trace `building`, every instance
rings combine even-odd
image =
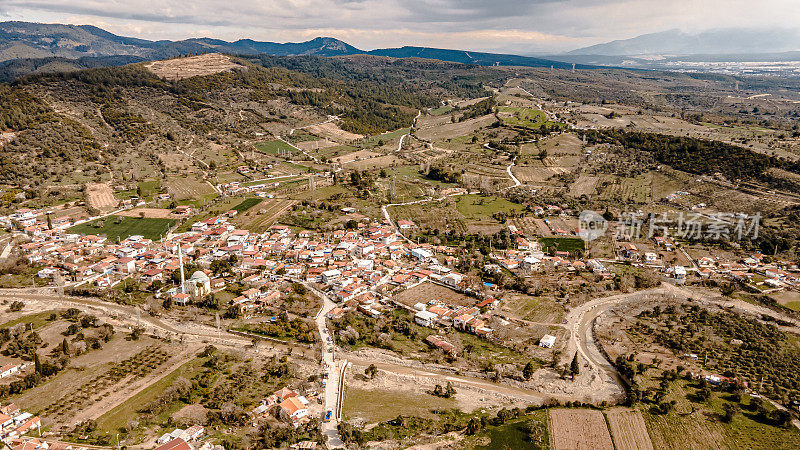
[[[427,250],[419,248],[415,248],[417,249],[412,249],[411,254],[412,256],[422,262],[429,262],[433,260],[433,254]]]
[[[302,402],[300,397],[296,396],[285,398],[279,405],[279,413],[282,418],[295,421],[307,416],[308,412],[307,406]]]
[[[419,311],[415,314],[414,318],[414,322],[422,326],[429,327],[433,327],[438,319],[438,315],[432,312],[422,310],[424,311]]]
[[[545,335],[540,339],[539,344],[539,346],[545,348],[552,348],[554,345],[556,341],[556,337],[551,335]]]
[[[193,450],[191,446],[184,440],[180,438],[176,438],[171,440],[156,448],[155,450]]]
[[[15,364],[8,364],[10,365],[5,365],[1,367],[0,368],[0,378],[3,378],[19,373],[19,366]]]
[[[187,293],[195,300],[200,299],[211,293],[211,279],[202,271],[199,270],[194,272],[194,273],[186,283],[185,288]]]

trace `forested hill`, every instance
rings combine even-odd
[[[340,116],[339,126],[347,131],[369,135],[410,126],[418,110],[437,106],[442,98],[455,96],[465,98],[485,95],[485,84],[499,81],[506,75],[490,68],[421,60],[399,60],[361,55],[337,59],[310,56],[286,58],[263,55],[246,59],[233,58],[242,69],[182,79],[177,81],[161,78],[148,70],[145,63],[51,74],[28,75],[10,84],[0,84],[0,129],[16,131],[16,138],[4,145],[0,157],[0,183],[29,187],[32,192],[39,186],[73,178],[80,171],[82,179],[92,180],[109,170],[128,176],[124,168],[134,159],[143,173],[167,170],[161,155],[176,151],[176,147],[203,139],[232,149],[260,135],[286,132],[299,124],[333,115]]]
[[[758,153],[749,149],[727,143],[680,136],[674,136],[643,132],[632,132],[612,129],[600,131],[590,130],[586,132],[587,141],[591,143],[606,143],[649,152],[657,162],[668,165],[676,169],[695,174],[710,175],[721,174],[730,181],[755,180],[769,181],[766,171],[771,168],[779,168],[800,174],[800,163]]]

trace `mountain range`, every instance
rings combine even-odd
[[[585,55],[626,56],[654,54],[667,55],[734,55],[790,52],[800,50],[800,34],[799,30],[779,29],[762,30],[752,29],[723,29],[711,30],[698,33],[689,33],[676,29],[642,35],[633,38],[608,42],[574,50],[567,53],[569,55]]]
[[[570,68],[573,64],[535,57],[409,46],[364,51],[338,39],[327,37],[319,37],[305,42],[291,43],[262,42],[244,38],[233,42],[207,38],[194,38],[176,41],[163,40],[153,41],[116,35],[94,26],[88,25],[45,24],[25,22],[1,22],[0,27],[0,81],[8,80],[27,73],[64,71],[103,66],[121,65],[139,61],[164,59],[186,54],[213,52],[247,55],[267,54],[277,56],[293,56],[312,55],[328,57],[361,54],[367,54],[400,58],[414,57],[488,66],[495,65],[512,65],[516,66]],[[579,68],[589,68],[580,64]]]

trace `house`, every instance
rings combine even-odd
[[[184,440],[180,438],[176,438],[171,440],[156,448],[155,450],[193,450],[191,446]]]
[[[438,317],[435,313],[428,311],[419,311],[415,314],[414,318],[414,322],[422,326],[429,327],[433,327]]]
[[[303,403],[299,397],[294,396],[284,399],[279,405],[279,416],[285,419],[295,421],[305,417],[308,413],[308,407]]]
[[[200,425],[193,425],[188,428],[182,433],[181,438],[187,441],[197,440],[203,436],[204,431],[204,427]]]
[[[408,220],[400,220],[396,223],[401,230],[405,230],[413,228],[415,226],[413,222]]]
[[[541,338],[539,342],[539,346],[545,348],[552,348],[555,343],[557,337],[547,334]]]
[[[440,349],[444,352],[452,356],[456,355],[456,350],[454,345],[445,340],[442,336],[436,335],[431,335],[425,338],[425,342],[432,346]]]
[[[697,260],[698,265],[701,267],[713,267],[715,263],[714,259],[710,257],[702,257]]]
[[[133,273],[135,270],[135,259],[131,257],[124,257],[117,260],[115,264],[117,271],[123,273]]]
[[[427,250],[421,248],[417,248],[411,250],[411,256],[417,259],[422,262],[428,262],[433,260],[433,254]]]
[[[175,304],[181,306],[186,306],[188,303],[190,299],[190,295],[185,293],[176,293],[172,295],[172,299]]]
[[[342,274],[341,270],[335,269],[330,269],[332,270],[325,271],[321,273],[321,278],[323,283],[329,284],[336,280],[340,278]]]
[[[335,307],[326,314],[327,319],[337,319],[343,316],[345,312],[342,308],[336,307]]]
[[[451,273],[441,278],[441,281],[447,285],[451,287],[455,287],[462,283],[463,278],[461,274],[455,273]]]
[[[658,260],[658,256],[656,253],[652,252],[645,252],[644,257],[644,262],[650,264],[656,263]]]
[[[0,378],[3,378],[19,373],[19,366],[15,364],[9,364],[1,367],[0,368]]]

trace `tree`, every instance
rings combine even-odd
[[[731,423],[736,415],[741,411],[738,405],[733,403],[725,403],[723,406],[724,415],[721,418],[722,421],[726,423]]]
[[[69,355],[70,353],[70,347],[68,342],[65,337],[61,342],[60,349],[61,353],[65,355]]]
[[[574,356],[570,365],[570,369],[572,376],[573,381],[575,376],[575,375],[579,374],[580,370],[580,364],[578,358],[578,353],[576,352]]]
[[[532,376],[534,372],[534,368],[532,363],[530,361],[528,362],[527,362],[523,369],[522,373],[524,378],[528,381]]]
[[[448,381],[445,389],[444,396],[446,398],[450,398],[456,394],[456,392],[450,381]]]
[[[42,371],[42,366],[39,357],[38,353],[34,352],[34,372],[40,374]]]
[[[481,422],[476,417],[472,417],[469,421],[467,425],[465,433],[467,434],[465,435],[473,435],[477,433],[481,428]]]
[[[365,376],[369,378],[370,380],[374,379],[377,373],[377,368],[374,364],[370,364],[365,370]]]

